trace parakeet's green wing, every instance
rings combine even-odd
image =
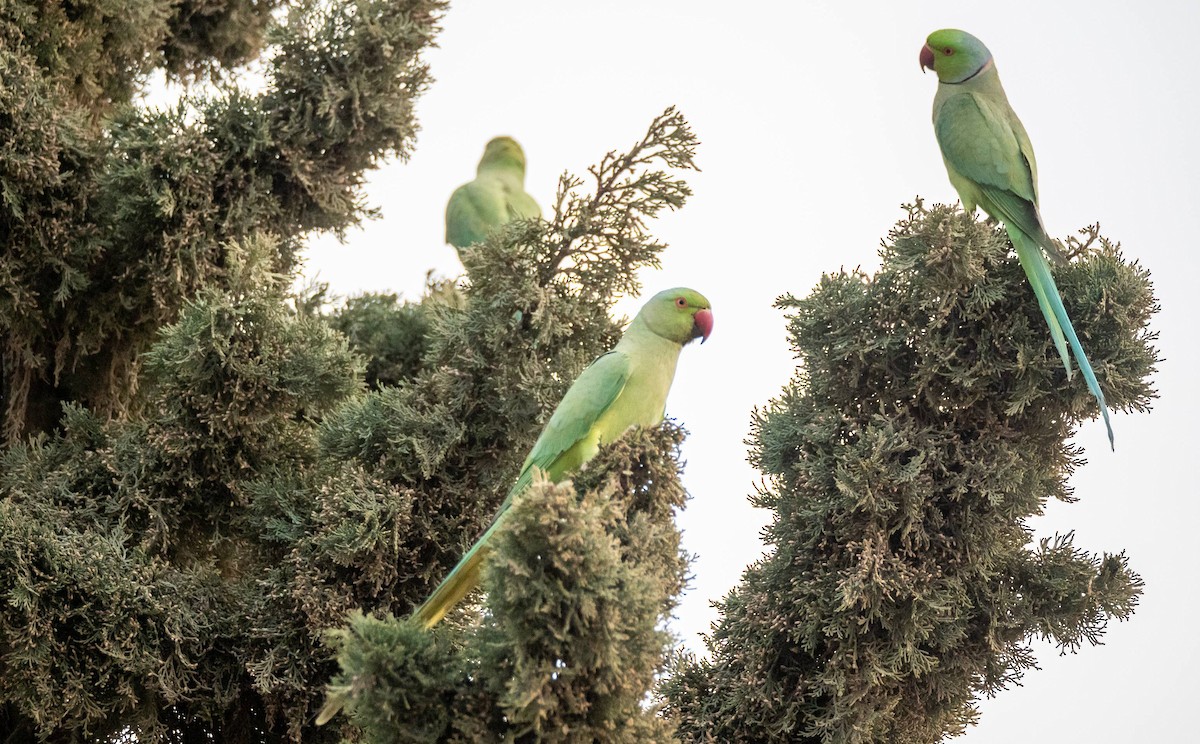
[[[496,513],[490,525],[425,602],[415,610],[414,617],[427,628],[435,624],[478,584],[480,571],[488,542],[500,524],[514,497],[530,484],[535,467],[544,471],[555,481],[564,472],[578,467],[582,458],[580,448],[588,439],[598,420],[618,398],[628,379],[630,365],[625,353],[611,351],[596,359],[574,382],[552,416],[522,467],[520,475]]]
[[[1009,117],[981,96],[971,92],[950,97],[942,104],[935,122],[935,132],[944,157],[957,173],[973,182],[987,202],[982,205],[989,214],[1029,236],[1055,260],[1062,262],[1063,257],[1044,230],[1037,207],[1036,174],[1031,144],[1019,122],[1010,122]]]
[[[447,205],[446,216],[446,241],[455,247],[464,248],[484,240],[493,227],[508,220],[508,211],[503,194],[497,184],[488,184],[475,181],[459,187],[452,195]]]
[[[511,220],[540,218],[542,213],[540,207],[529,194],[523,191],[509,191],[506,196],[509,218]]]
[[[546,471],[552,478],[558,477],[562,470],[577,467],[579,463],[560,463],[560,459],[587,438],[598,419],[616,400],[624,388],[628,379],[630,364],[628,357],[620,351],[609,351],[596,359],[578,377],[553,414],[523,465],[522,470],[511,491],[515,495],[530,483],[533,467]]]
[[[969,180],[978,188],[985,211],[1004,222],[1009,231],[1028,236],[1031,243],[1061,260],[1057,250],[1043,228],[1037,211],[1032,152],[1023,128],[982,97],[971,92],[950,97],[942,104],[935,122],[935,132],[946,161],[960,176]],[[1031,275],[1031,283],[1068,377],[1072,374],[1066,336],[1052,305],[1049,290],[1042,287]],[[1023,256],[1018,246],[1018,254],[1026,271],[1030,270],[1028,254]]]

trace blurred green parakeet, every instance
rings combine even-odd
[[[644,305],[624,333],[618,344],[587,367],[569,388],[526,459],[515,482],[489,526],[440,585],[413,615],[426,627],[431,627],[479,583],[481,564],[488,551],[488,541],[502,523],[514,497],[530,485],[536,468],[555,483],[577,470],[597,453],[599,447],[620,437],[632,427],[657,425],[663,418],[666,401],[682,346],[697,338],[708,339],[714,319],[707,299],[691,289],[677,288],[658,293]]]
[[[1026,130],[1010,106],[990,52],[982,42],[965,31],[946,29],[931,33],[920,52],[920,67],[935,70],[939,83],[933,106],[933,126],[950,179],[968,213],[980,206],[989,215],[1004,224],[1034,292],[1069,379],[1072,374],[1068,342],[1091,393],[1097,398],[1112,447],[1113,434],[1105,399],[1057,290],[1046,255],[1060,262],[1066,261],[1046,232],[1038,209],[1036,161]]]
[[[460,251],[476,243],[482,242],[492,230],[512,220],[541,217],[540,207],[524,189],[525,157],[521,146],[510,137],[497,137],[488,142],[477,169],[477,175],[474,180],[459,187],[452,194],[446,208],[446,241]]]

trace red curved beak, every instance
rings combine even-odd
[[[694,314],[694,324],[692,338],[698,337],[702,338],[702,344],[710,336],[713,326],[713,315],[710,309],[701,309]]]
[[[935,58],[933,50],[927,44],[922,47],[919,56],[920,65],[923,73],[927,69],[934,70],[934,66]]]

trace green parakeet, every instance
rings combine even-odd
[[[479,583],[481,564],[488,551],[488,541],[502,523],[514,497],[530,485],[536,468],[556,482],[577,470],[597,453],[600,446],[618,438],[634,426],[654,426],[662,420],[667,397],[682,347],[696,338],[708,339],[714,321],[708,300],[693,290],[679,287],[658,293],[645,304],[627,328],[618,344],[587,367],[569,388],[526,459],[515,482],[489,526],[440,585],[413,615],[426,627],[431,627]]]
[[[541,217],[540,207],[524,189],[525,167],[525,155],[519,144],[510,137],[497,137],[488,142],[477,169],[477,175],[474,180],[459,187],[452,194],[446,208],[446,242],[460,250],[483,241],[492,230],[512,220]]]
[[[1072,374],[1068,342],[1088,387],[1097,400],[1106,425],[1111,447],[1113,434],[1104,395],[1064,307],[1045,255],[1059,262],[1066,261],[1044,229],[1038,206],[1036,160],[1027,132],[1009,104],[990,51],[980,40],[962,30],[944,29],[931,33],[920,52],[920,67],[934,70],[940,80],[933,106],[934,129],[951,182],[969,213],[979,206],[989,215],[1003,223],[1032,287],[1070,381]]]

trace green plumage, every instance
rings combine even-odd
[[[476,179],[457,188],[451,196],[446,209],[446,242],[460,250],[483,241],[492,230],[512,220],[541,217],[540,207],[524,189],[525,157],[521,146],[510,137],[496,137],[488,143],[478,166]]]
[[[1046,255],[1063,263],[1065,259],[1044,228],[1038,206],[1036,161],[1028,135],[1007,99],[990,52],[978,39],[962,31],[947,29],[931,33],[921,53],[921,65],[935,70],[940,80],[933,107],[933,125],[950,180],[968,213],[980,206],[990,216],[1003,222],[1049,327],[1051,338],[1062,360],[1069,381],[1073,375],[1070,358],[1073,353],[1090,391],[1097,399],[1112,446],[1113,432],[1104,396],[1059,295]]]
[[[645,304],[613,349],[597,358],[574,382],[551,417],[523,465],[519,475],[486,531],[481,535],[443,582],[413,614],[425,627],[432,627],[479,583],[480,570],[492,535],[499,527],[515,496],[529,486],[537,469],[553,482],[562,479],[591,459],[602,445],[614,441],[632,427],[657,425],[662,419],[679,354],[684,344],[710,333],[712,317],[708,300],[693,290],[678,288],[659,293]]]

